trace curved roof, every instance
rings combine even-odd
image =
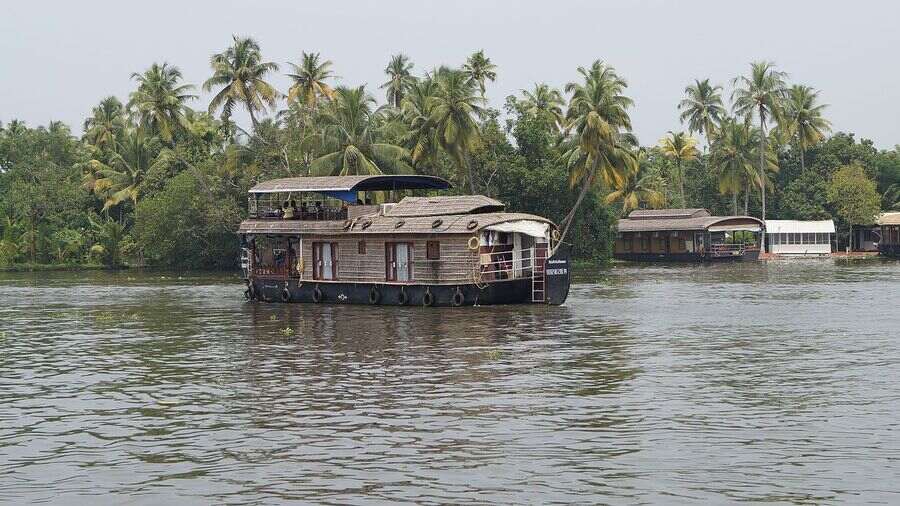
[[[628,215],[627,219],[656,219],[669,218],[674,219],[678,218],[707,217],[711,215],[706,209],[700,208],[686,208],[684,209],[657,209],[635,210]]]
[[[316,177],[300,177],[276,179],[259,183],[248,191],[252,194],[274,193],[285,192],[336,192],[423,189],[447,189],[452,186],[449,182],[439,177],[420,175],[370,175],[368,176],[338,176]]]
[[[339,221],[268,220],[246,220],[240,224],[239,233],[302,234],[338,235],[373,234],[475,234],[488,227],[496,224],[524,220],[537,221],[553,225],[551,221],[539,216],[521,213],[492,212],[474,215],[468,214],[405,217],[391,216],[364,216],[354,220],[351,228],[343,229],[344,223]],[[469,229],[472,220],[476,224]],[[367,221],[369,226],[362,227]]]
[[[704,212],[695,217],[659,217],[643,216],[636,218],[630,218],[620,219],[618,223],[618,232],[685,231],[706,230],[713,226],[733,225],[737,227],[749,225],[755,225],[764,228],[764,223],[760,219],[748,216],[711,216],[704,210],[699,210]]]
[[[505,207],[503,203],[482,195],[467,195],[463,196],[409,197],[405,197],[388,211],[386,215],[396,217],[427,216],[433,216],[477,213],[503,211]]]

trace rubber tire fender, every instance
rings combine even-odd
[[[423,295],[423,305],[427,307],[433,306],[434,302],[434,295],[431,293],[430,288],[426,288],[426,290],[424,294]]]
[[[465,300],[464,294],[458,286],[452,298],[451,302],[454,307],[458,307],[462,306]]]
[[[286,285],[282,290],[280,296],[281,294],[281,301],[287,303],[285,302],[290,302],[291,298],[291,294],[290,291]]]
[[[409,297],[405,290],[405,287],[401,287],[400,291],[398,295],[398,301],[399,305],[406,305],[409,301]]]
[[[323,295],[322,291],[318,285],[317,284],[314,288],[313,292],[312,297],[313,302],[320,303],[323,299]]]
[[[369,293],[369,304],[375,305],[379,303],[381,299],[381,295],[376,286],[371,286]]]

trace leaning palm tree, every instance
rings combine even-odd
[[[611,192],[604,199],[607,204],[612,204],[621,201],[623,214],[627,215],[629,211],[645,207],[653,209],[664,207],[666,203],[665,195],[661,190],[664,183],[662,179],[658,174],[650,173],[646,166],[647,154],[642,148],[636,155],[636,163],[634,172],[627,172],[625,178],[615,182]]]
[[[434,133],[438,143],[455,161],[461,186],[466,179],[472,193],[475,193],[475,185],[469,158],[470,151],[480,139],[480,127],[476,119],[484,114],[483,104],[485,100],[476,94],[476,82],[463,71],[444,68],[440,68],[434,74],[436,90],[429,100],[430,115],[429,120],[434,129]]]
[[[680,118],[681,123],[687,122],[689,132],[696,132],[702,134],[707,140],[708,147],[711,143],[717,127],[726,114],[721,95],[722,87],[717,85],[711,85],[708,79],[701,80],[697,79],[695,83],[686,87],[684,91],[686,96],[679,104],[677,108],[681,111]]]
[[[92,115],[84,121],[84,140],[90,144],[100,149],[113,149],[125,128],[126,123],[124,114],[125,110],[123,105],[115,96],[110,96],[103,99],[92,111]]]
[[[785,106],[784,119],[788,136],[796,139],[800,153],[801,169],[805,171],[805,153],[808,148],[823,139],[826,133],[830,131],[831,125],[829,121],[823,117],[822,112],[827,105],[817,104],[818,92],[810,87],[801,85],[795,85],[789,90]]]
[[[678,185],[680,197],[680,205],[687,208],[687,204],[684,189],[684,170],[683,163],[696,160],[700,154],[696,147],[697,143],[696,139],[683,132],[670,132],[658,142],[663,155],[675,161],[676,171],[676,180]]]
[[[572,93],[566,118],[568,123],[567,134],[570,134],[562,157],[570,171],[570,183],[573,187],[581,183],[581,189],[573,207],[560,224],[564,228],[559,241],[564,239],[581,203],[598,178],[608,187],[620,186],[628,173],[636,171],[636,159],[630,147],[637,142],[631,133],[631,122],[627,110],[634,104],[631,99],[623,95],[627,82],[618,75],[613,67],[597,59],[589,68],[579,67],[578,72],[583,76],[583,83],[568,83],[565,90]]]
[[[463,73],[471,80],[477,83],[480,90],[481,99],[484,99],[486,90],[486,81],[494,82],[497,76],[496,71],[496,65],[493,64],[490,59],[486,57],[483,50],[479,50],[470,56],[462,68]]]
[[[183,127],[184,111],[186,102],[197,97],[188,92],[194,87],[188,84],[181,84],[182,74],[179,69],[166,63],[160,64],[155,63],[142,74],[136,73],[131,75],[139,84],[137,90],[130,95],[128,107],[136,117],[137,122],[150,133],[159,135],[165,141],[172,142],[176,131]]]
[[[763,185],[767,177],[765,173],[767,164],[766,159],[767,123],[771,120],[780,121],[782,117],[782,104],[786,94],[786,73],[775,70],[773,63],[762,61],[752,63],[750,75],[736,77],[731,84],[736,87],[731,95],[736,113],[743,116],[748,123],[754,116],[758,118],[760,132],[758,154],[759,185]],[[764,221],[766,217],[766,189],[761,187],[761,217]],[[765,247],[764,240],[762,246],[764,253]]]
[[[89,171],[84,176],[85,186],[104,199],[103,211],[126,201],[130,201],[136,204],[139,198],[142,182],[150,171],[163,169],[174,160],[171,151],[164,149],[157,155],[152,139],[146,135],[141,127],[125,133],[123,141],[111,156],[108,164],[94,158],[88,162]]]
[[[375,99],[365,91],[364,85],[356,88],[340,87],[336,88],[333,99],[321,108],[316,119],[321,129],[305,141],[315,143],[325,154],[312,161],[310,168],[310,175],[372,175],[386,173],[412,173],[412,168],[409,164],[409,152],[402,147],[392,144],[380,142],[376,134],[376,128],[381,109],[374,109]]]
[[[330,100],[334,95],[334,89],[326,82],[335,77],[330,69],[333,63],[329,60],[321,60],[320,53],[310,53],[302,52],[300,65],[290,63],[295,72],[286,75],[294,82],[288,90],[288,102],[293,103],[298,101],[310,108],[315,108],[320,99]]]
[[[532,91],[526,90],[522,90],[524,98],[520,102],[524,113],[545,123],[552,126],[557,132],[561,130],[565,122],[565,117],[563,111],[565,103],[561,93],[556,89],[544,83],[536,83]]]
[[[405,54],[400,53],[393,56],[385,69],[385,73],[390,78],[379,87],[386,90],[386,97],[389,104],[398,109],[400,108],[404,97],[415,79],[411,73],[413,64]]]
[[[256,113],[265,111],[267,107],[274,108],[280,93],[265,79],[268,73],[279,70],[276,62],[263,62],[259,44],[254,39],[233,36],[234,44],[221,53],[215,54],[210,59],[213,75],[203,85],[203,90],[208,91],[219,88],[208,106],[209,113],[213,114],[221,108],[223,122],[228,123],[236,105],[241,104],[248,110],[254,129],[258,124]]]

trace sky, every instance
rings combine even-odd
[[[851,131],[887,150],[900,143],[900,28],[900,1],[729,1],[671,0],[591,1],[543,0],[341,1],[337,2],[200,0],[127,2],[29,0],[5,3],[0,11],[0,121],[23,120],[32,127],[61,119],[80,135],[83,120],[103,97],[114,94],[124,101],[136,85],[130,76],[159,61],[178,65],[189,83],[197,84],[200,97],[191,106],[205,110],[209,96],[198,87],[210,76],[209,57],[229,45],[232,34],[255,37],[261,45],[264,57],[288,69],[286,62],[299,62],[301,51],[314,51],[333,61],[339,84],[364,85],[383,103],[384,68],[391,54],[402,52],[410,56],[418,74],[442,64],[461,65],[469,54],[482,48],[498,67],[498,78],[487,90],[491,105],[500,109],[506,97],[541,81],[559,87],[577,78],[576,69],[600,58],[614,66],[629,83],[628,93],[636,102],[631,114],[635,132],[643,145],[653,144],[669,130],[680,130],[677,107],[685,87],[696,78],[708,78],[730,91],[730,79],[749,70],[749,61],[770,60],[790,75],[790,81],[818,88],[835,131]],[[283,92],[289,80],[280,74],[271,80]],[[250,123],[245,115],[238,115],[238,122]]]

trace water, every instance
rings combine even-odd
[[[580,274],[566,306],[441,309],[249,304],[242,301],[240,281],[232,275],[168,275],[134,273],[0,274],[0,503],[110,504],[311,503],[636,503],[765,501],[793,503],[900,502],[900,426],[900,262],[872,261],[850,264],[828,260],[704,266],[627,266]]]

